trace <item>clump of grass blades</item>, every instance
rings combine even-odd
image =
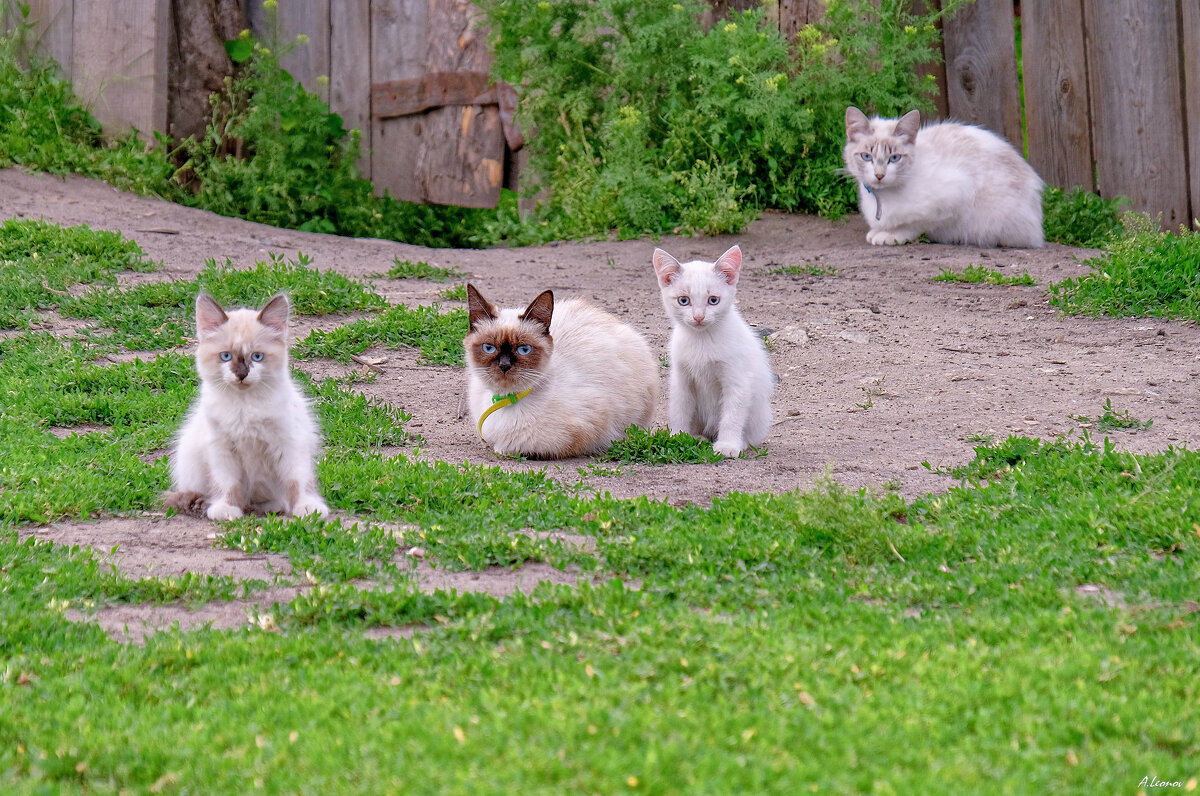
[[[1048,186],[1043,193],[1043,225],[1046,240],[1066,245],[1095,248],[1102,246],[1121,234],[1121,216],[1129,201],[1123,197],[1107,200],[1080,187],[1067,190]]]
[[[699,439],[683,432],[673,434],[664,428],[652,431],[631,425],[626,431],[626,435],[612,443],[607,451],[596,458],[602,461],[612,461],[624,464],[662,464],[711,463],[723,461],[725,457],[715,451],[709,441]]]
[[[933,281],[953,282],[957,283],[1020,286],[1031,286],[1036,285],[1036,280],[1026,271],[1019,276],[1008,276],[998,270],[985,267],[981,265],[970,265],[958,272],[948,268],[944,270],[938,275],[933,277]]]

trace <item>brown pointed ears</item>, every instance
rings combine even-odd
[[[735,245],[722,254],[714,264],[714,271],[722,277],[731,286],[736,285],[742,264],[742,254],[739,246]]]
[[[483,296],[472,284],[467,283],[469,319],[469,331],[474,331],[477,324],[484,320],[494,320],[499,314],[497,309],[489,302]]]
[[[198,334],[203,337],[213,332],[221,326],[228,320],[228,316],[216,300],[206,293],[200,293],[197,297],[195,309]]]
[[[870,121],[866,114],[853,105],[846,108],[845,117],[846,135],[848,140],[852,140],[859,136],[869,134],[871,127]]]
[[[552,290],[546,290],[534,299],[520,316],[523,320],[530,320],[541,324],[548,335],[554,306]]]
[[[655,248],[652,258],[652,263],[661,287],[665,287],[671,284],[680,274],[682,270],[678,261],[663,249]]]
[[[290,308],[290,302],[285,294],[280,293],[273,297],[263,308],[259,313],[258,320],[264,325],[282,334],[286,332],[288,323]]]
[[[914,142],[921,124],[921,118],[919,110],[914,109],[903,116],[896,123],[894,134],[898,137],[906,138],[910,143]]]

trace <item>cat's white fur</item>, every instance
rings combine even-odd
[[[1043,181],[1014,148],[1002,138],[979,127],[944,121],[920,127],[920,113],[914,110],[897,119],[869,118],[855,107],[846,110],[847,142],[843,152],[847,170],[858,181],[860,208],[870,228],[866,240],[877,246],[913,241],[924,233],[934,242],[980,246],[1041,247],[1044,242],[1042,207]]]
[[[713,441],[714,448],[724,456],[735,457],[749,446],[762,444],[770,429],[773,380],[763,343],[742,317],[735,304],[737,283],[742,263],[741,249],[734,245],[715,262],[697,261],[681,263],[662,249],[655,249],[652,260],[660,287],[663,304],[673,327],[670,343],[669,427],[673,433],[684,432]]]
[[[244,308],[225,312],[213,298],[201,293],[195,305],[199,340],[195,361],[201,380],[200,394],[180,432],[171,460],[173,491],[164,497],[167,505],[184,510],[203,511],[212,520],[229,520],[248,512],[327,515],[328,508],[318,491],[313,463],[320,446],[320,432],[304,396],[288,372],[288,299],[278,294],[259,311]]]
[[[470,414],[473,431],[481,415],[493,404],[493,397],[533,387],[530,395],[489,415],[482,426],[482,436],[498,454],[519,454],[548,459],[583,455],[601,450],[624,434],[629,425],[646,426],[651,420],[658,393],[658,365],[644,336],[608,313],[578,298],[554,303],[549,329],[552,345],[548,360],[539,370],[526,372],[517,383],[497,384],[487,369],[477,366],[476,353],[469,344],[466,352]],[[504,327],[514,328],[535,322],[522,318],[522,310],[490,308],[497,317],[477,322],[468,338]]]

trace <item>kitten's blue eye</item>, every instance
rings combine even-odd
[[[708,301],[709,305],[717,305],[720,301],[720,296],[709,296]]]
[[[531,346],[527,345],[522,345],[517,348],[517,353],[520,355],[527,355],[531,353]]]
[[[256,362],[262,361],[265,355],[261,352],[254,352],[251,357],[252,360]]]
[[[682,306],[688,306],[690,302],[690,298],[687,296],[679,296],[678,299],[678,303]]]
[[[870,162],[872,159],[871,155],[868,153],[861,153],[861,158],[865,161]]]
[[[232,353],[228,351],[224,351],[220,353],[220,357],[222,361],[230,361],[232,358]]]
[[[496,348],[493,344],[487,343],[483,343],[482,348],[483,352],[487,354],[493,354],[496,352]]]
[[[893,154],[889,159],[889,163],[896,163],[901,159],[901,155],[897,154]]]

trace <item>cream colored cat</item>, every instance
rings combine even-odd
[[[278,294],[259,311],[239,309],[226,313],[212,297],[202,294],[197,298],[196,313],[199,341],[195,360],[201,379],[200,394],[179,435],[171,460],[173,489],[164,496],[165,505],[185,513],[201,513],[214,520],[234,519],[247,512],[327,515],[328,508],[318,491],[313,462],[320,445],[319,430],[304,396],[290,376],[288,364],[288,299]]]
[[[921,128],[919,111],[914,110],[897,119],[870,118],[853,106],[846,110],[847,142],[843,152],[847,170],[859,183],[860,208],[870,227],[866,240],[877,246],[911,241],[926,233],[933,242],[982,246],[1041,247],[1044,241],[1041,198],[1043,182],[1016,150],[999,136],[979,127],[949,122],[936,123]]]
[[[549,459],[579,456],[601,450],[623,435],[629,425],[647,425],[653,413],[658,385],[658,366],[645,339],[631,327],[581,299],[569,299],[556,304],[551,290],[543,291],[524,310],[495,308],[473,285],[468,285],[469,332],[464,341],[471,423],[497,454],[516,454]]]

